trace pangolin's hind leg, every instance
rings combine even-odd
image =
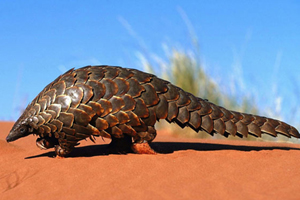
[[[150,126],[148,126],[147,131],[139,132],[137,132],[137,135],[138,136],[134,137],[134,142],[131,147],[134,152],[138,154],[158,154],[150,147],[149,143],[151,143],[156,136],[156,131],[154,127]]]
[[[113,137],[108,149],[109,153],[115,153],[124,154],[130,152],[132,152],[131,148],[132,144],[132,137],[126,134],[124,134],[123,137],[119,138]]]
[[[76,146],[79,144],[77,140],[71,140],[67,141],[67,140],[62,138],[56,139],[53,135],[53,137],[46,136],[44,137],[37,138],[36,143],[37,147],[41,148],[39,149],[44,149],[55,148],[55,153],[57,158],[62,158],[68,155],[74,148]]]

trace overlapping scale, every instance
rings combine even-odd
[[[99,118],[96,119],[96,128],[101,131],[101,130],[105,130],[105,129],[109,128],[109,123],[104,119],[99,117]]]
[[[96,113],[91,106],[84,104],[80,104],[78,107],[78,109],[85,111],[85,112],[89,117],[91,120],[96,114]]]
[[[134,76],[134,72],[133,74],[130,70],[123,68],[119,68],[119,72],[120,70],[118,77],[120,78],[124,78],[126,80]]]
[[[165,93],[164,94],[164,95],[166,98],[168,102],[174,101],[178,99],[179,99],[179,92],[178,88],[174,86],[170,83],[166,86],[168,87],[168,91]]]
[[[178,113],[179,112],[178,107],[175,101],[171,102],[169,102],[168,105],[168,114],[166,119],[170,122],[175,118],[177,117]]]
[[[91,118],[85,111],[75,108],[70,108],[68,112],[73,114],[74,115],[75,123],[79,125],[86,126],[88,125],[91,120]]]
[[[190,116],[189,125],[195,129],[196,130],[198,130],[201,125],[202,121],[200,116],[197,112],[193,111],[195,112],[190,112]]]
[[[83,90],[78,86],[74,86],[67,88],[65,92],[65,94],[71,98],[71,107],[78,107],[78,106],[80,103],[83,97]]]
[[[123,133],[121,129],[116,126],[114,126],[113,128],[112,126],[111,132],[112,136],[116,138],[122,138],[123,137]]]
[[[81,100],[82,105],[83,104],[86,104],[93,96],[93,88],[90,86],[86,84],[80,83],[75,85],[78,86],[83,92],[83,96]]]
[[[143,99],[142,98],[138,98],[137,100],[136,98],[136,102],[135,109],[133,111],[137,116],[141,118],[145,118],[149,116],[149,111]]]
[[[115,114],[115,115],[117,118],[119,122],[119,124],[124,124],[130,121],[130,119],[127,113],[123,111],[120,111]]]
[[[109,126],[109,127],[113,127],[118,124],[119,124],[119,121],[117,117],[111,114],[108,115],[103,118],[108,122]]]
[[[43,112],[47,107],[47,100],[44,98],[40,98],[42,99],[39,99],[37,103],[40,105],[40,112]]]
[[[101,83],[105,85],[105,91],[106,91],[104,96],[102,97],[105,99],[109,99],[118,92],[118,88],[116,83],[112,80],[107,78],[105,78],[101,80]]]
[[[108,79],[113,79],[117,77],[119,73],[119,68],[117,67],[110,67],[110,68],[106,70],[105,74],[105,78]]]
[[[214,120],[214,131],[215,131],[220,134],[223,135],[224,135],[226,128],[226,126],[224,122],[221,118],[217,118],[219,119]]]
[[[187,94],[183,90],[179,90],[179,98],[176,103],[178,103],[176,104],[180,107],[188,105],[191,103],[191,100]],[[198,101],[197,99],[196,101]]]
[[[201,128],[204,129],[207,133],[211,133],[213,131],[214,125],[213,121],[209,115],[204,115],[203,117],[202,115],[202,119]]]
[[[105,76],[105,72],[104,68],[89,66],[87,66],[87,68],[89,71],[90,72],[89,77],[89,81],[94,81],[98,82],[99,81]]]
[[[129,94],[125,94],[122,98],[124,102],[124,108],[123,106],[122,111],[130,111],[134,110],[135,106],[136,106],[136,102]]]
[[[52,119],[52,115],[46,112],[41,112],[40,115],[44,118],[45,122],[46,123],[47,123]]]
[[[65,88],[66,86],[67,88],[73,86],[75,84],[76,80],[77,79],[73,77],[75,76],[74,72],[69,73],[71,74],[66,74],[61,77],[60,81],[61,81],[65,84]]]
[[[73,125],[74,119],[74,115],[71,113],[69,113],[61,112],[60,117],[59,115],[58,120],[60,120],[63,124],[64,127],[71,127]]]
[[[56,97],[54,104],[60,105],[61,112],[63,112],[67,111],[70,107],[72,101],[70,96],[64,95],[60,95]]]
[[[144,123],[150,126],[154,126],[155,122],[156,124],[157,118],[156,113],[154,108],[152,107],[153,108],[148,108],[149,112],[149,116],[148,117],[143,119]]]
[[[145,84],[143,86],[145,90],[141,95],[141,99],[143,99],[145,103],[145,104],[147,107],[155,105],[158,103],[159,99],[155,90],[153,86],[149,83]]]
[[[201,107],[198,112],[201,116],[210,114],[212,112],[212,108],[210,107],[209,103],[208,103],[202,99],[198,98],[197,98],[199,101],[201,105]]]
[[[126,94],[129,90],[130,89],[129,82],[128,83],[125,79],[118,77],[114,79],[114,81],[117,85],[118,90],[116,94],[116,96],[122,96]]]
[[[101,115],[99,116],[102,117],[103,117],[109,114],[112,110],[112,106],[111,102],[105,99],[100,99],[102,100],[98,101],[103,109],[103,111]]]
[[[85,84],[89,77],[89,73],[91,73],[86,69],[80,69],[76,70],[76,85],[77,83],[81,83]]]
[[[104,111],[104,109],[101,105],[100,103],[92,101],[91,101],[86,105],[89,105],[95,113],[99,116],[101,116]]]
[[[125,103],[123,99],[122,98],[117,96],[113,96],[109,101],[111,102],[112,108],[111,113],[113,114],[121,110],[125,105]]]
[[[56,90],[55,89],[51,89],[49,90],[44,93],[44,96],[49,96],[50,98],[50,102],[49,100],[50,103],[54,102],[56,95]]]
[[[151,78],[153,75],[143,72],[139,71],[140,70],[130,69],[132,73],[133,71],[134,75],[133,77],[140,83],[146,83],[151,81]]]
[[[184,124],[189,121],[190,117],[189,112],[187,108],[188,107],[181,107],[180,109],[179,107],[178,115],[176,119],[182,124]]]
[[[167,86],[168,82],[164,80],[160,79],[156,77],[152,77],[151,83],[153,86],[157,94],[163,93],[167,92],[168,88]]]
[[[159,101],[156,107],[155,106],[155,110],[157,118],[158,119],[163,119],[167,118],[168,114],[168,102],[165,96],[163,95],[159,95]]]
[[[129,79],[128,82],[130,87],[128,93],[127,91],[128,96],[129,94],[132,98],[139,97],[143,91],[145,91],[145,88],[141,86],[142,85],[138,82],[139,81],[133,78]]]
[[[197,98],[192,95],[189,94],[189,99],[191,100],[187,107],[188,111],[192,111],[199,110],[201,107],[201,105]]]
[[[210,113],[211,118],[214,120],[216,120],[223,117],[224,114],[223,113],[218,106],[214,105],[215,104],[210,104],[210,106],[212,109],[212,113]]]
[[[56,83],[54,83],[54,85],[52,87],[53,90],[55,90],[55,94],[56,96],[61,95],[63,95],[65,91],[66,87],[66,85],[65,81],[62,80]]]
[[[89,80],[87,83],[87,85],[91,86],[92,88],[93,93],[93,97],[92,97],[91,101],[97,101],[99,100],[105,95],[106,91],[105,85],[97,81],[93,80]]]

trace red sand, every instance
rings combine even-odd
[[[158,151],[164,153],[156,155],[137,155],[133,154],[121,155],[103,155],[109,141],[107,138],[105,145],[100,137],[95,145],[90,141],[85,141],[75,150],[71,157],[63,159],[53,158],[53,149],[45,151],[38,149],[35,145],[36,138],[32,136],[20,139],[12,143],[6,143],[5,138],[13,123],[3,122],[0,126],[0,199],[44,199],[132,199],[257,199],[300,199],[300,145],[276,143],[220,140],[174,138],[166,133],[159,133],[152,146]]]

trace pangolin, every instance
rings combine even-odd
[[[281,134],[286,136],[300,138],[299,132],[292,126],[277,120],[255,115],[230,111],[185,91],[165,80],[161,79],[154,75],[137,70],[110,66],[88,66],[78,69],[72,69],[63,74],[46,86],[28,106],[12,128],[6,139],[8,143],[30,134],[39,135],[36,143],[38,147],[45,149],[54,147],[57,157],[64,157],[72,151],[79,141],[90,137],[93,142],[96,135],[111,139],[110,147],[118,152],[126,152],[131,149],[136,153],[156,154],[149,144],[156,137],[155,122],[163,118],[170,123],[174,122],[183,127],[188,126],[196,131],[203,130],[210,134],[217,133],[226,136],[230,135],[244,137],[249,134],[259,137],[264,133],[274,136]]]

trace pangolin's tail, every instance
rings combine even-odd
[[[245,137],[249,134],[259,137],[264,133],[268,134],[275,137],[280,134],[290,137],[300,138],[300,135],[296,128],[281,121],[260,116],[230,111],[222,107],[216,105],[206,100],[197,97],[169,83],[164,82],[164,85],[168,87],[167,92],[158,94],[160,101],[156,108],[156,112],[157,118],[165,119],[169,122],[176,122],[180,127],[188,126],[196,131],[203,130],[211,134],[218,133],[227,137],[229,135]]]

